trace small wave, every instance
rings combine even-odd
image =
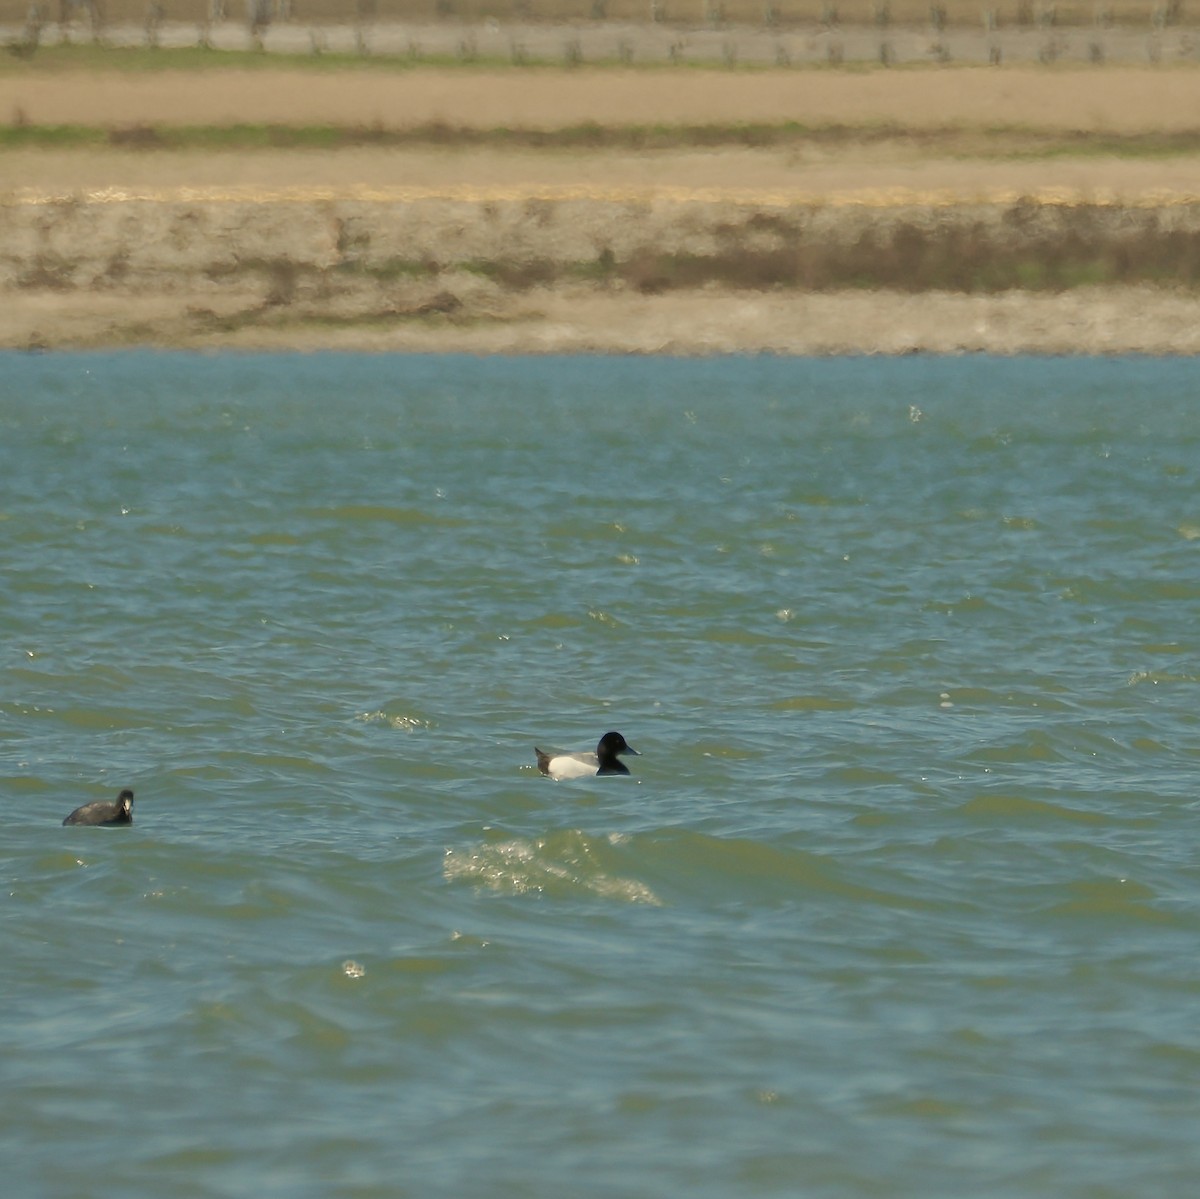
[[[276,546],[289,547],[299,546],[303,544],[302,540],[294,534],[280,531],[271,531],[249,535],[246,539],[248,543],[257,547],[272,547]]]
[[[861,874],[836,860],[795,846],[750,836],[718,836],[673,828],[629,837],[628,852],[668,898],[679,896],[706,903],[769,906],[826,900],[887,907],[929,908],[934,903],[922,892],[919,884],[894,872]]]
[[[571,830],[536,838],[513,837],[465,850],[448,849],[442,866],[444,877],[451,882],[467,882],[504,894],[546,893],[561,896],[584,893],[625,902],[660,905],[661,901],[650,887],[638,880],[611,873],[609,858],[615,840]]]
[[[966,816],[1025,820],[1054,819],[1086,824],[1101,824],[1109,822],[1107,817],[1094,811],[1086,811],[1044,801],[1009,795],[983,795],[975,798],[960,806],[958,812]]]
[[[48,713],[53,712],[58,719],[67,725],[80,730],[106,732],[139,728],[153,727],[153,720],[151,716],[130,709],[109,707],[102,710],[91,708],[72,708],[43,710]]]
[[[705,903],[790,903],[823,898],[872,905],[928,908],[932,901],[909,881],[891,872],[886,884],[875,874],[868,883],[829,859],[796,848],[770,844],[751,837],[719,837],[672,828],[651,832],[594,836],[575,829],[532,838],[507,836],[467,849],[446,849],[442,873],[449,882],[464,882],[503,894],[593,895],[622,902],[657,906],[700,899]]]
[[[1171,914],[1154,906],[1155,894],[1152,889],[1129,878],[1080,879],[1066,886],[1067,897],[1045,908],[1045,915],[1117,918],[1129,919],[1140,922],[1169,923],[1174,919]]]
[[[1040,690],[1025,690],[1017,688],[1005,688],[999,689],[977,686],[961,686],[939,693],[939,706],[960,708],[975,711],[985,711],[1003,708],[1034,709],[1044,712],[1066,712],[1072,710],[1073,705],[1051,693],[1055,685],[1052,681],[1045,681]]]
[[[946,600],[932,600],[924,604],[923,610],[928,613],[951,616],[976,613],[989,610],[993,607],[985,598],[971,593],[966,593],[960,599]]]
[[[1068,746],[1059,739],[1041,730],[1032,730],[1010,742],[983,746],[969,754],[971,760],[988,765],[1035,762],[1044,763],[1067,761]]]
[[[852,709],[855,705],[852,701],[839,697],[819,695],[799,695],[776,701],[770,705],[770,709],[782,711],[843,711]]]
[[[1195,683],[1198,677],[1192,674],[1150,670],[1139,670],[1131,673],[1127,681],[1128,686],[1135,686],[1147,683],[1151,685],[1181,683]]]
[[[342,505],[318,510],[318,514],[330,516],[342,520],[368,522],[384,522],[403,525],[435,524],[457,526],[465,522],[413,508],[405,508],[382,505]]]

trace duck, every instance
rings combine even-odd
[[[602,736],[594,753],[587,752],[551,754],[534,747],[539,771],[556,781],[560,780],[592,776],[623,775],[628,776],[630,772],[626,765],[619,760],[619,755],[628,754],[642,756],[628,744],[621,733],[612,730]]]
[[[113,826],[133,824],[132,811],[134,796],[133,789],[122,789],[115,801],[96,801],[80,806],[68,815],[62,822],[64,826],[69,825]]]

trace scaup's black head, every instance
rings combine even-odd
[[[618,755],[629,754],[640,756],[639,752],[630,747],[621,733],[614,731],[609,731],[601,738],[597,747],[598,775],[614,774],[629,775],[629,769],[620,761]]]
[[[114,826],[132,824],[133,790],[126,788],[121,791],[115,801],[96,801],[77,808],[62,821],[64,825]]]

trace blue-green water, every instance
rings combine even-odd
[[[128,355],[0,357],[0,797],[0,1152],[6,1196],[121,1197],[550,1197],[1188,1196],[1200,1175],[1200,374],[1189,360],[668,360]],[[585,748],[614,727],[642,752],[631,778],[555,784],[535,773],[532,746]],[[61,828],[70,809],[129,784],[138,792],[132,829]]]

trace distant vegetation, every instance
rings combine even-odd
[[[47,25],[69,17],[83,28],[94,19],[101,25],[140,26],[152,20],[200,24],[216,21],[288,21],[303,25],[396,24],[439,21],[522,23],[617,22],[658,22],[697,26],[718,24],[791,27],[829,25],[932,25],[936,27],[977,27],[984,21],[1005,27],[1116,25],[1139,27],[1179,25],[1186,18],[1186,0],[148,0],[33,0],[0,0],[0,25],[22,26],[33,8],[39,8]]]
[[[236,52],[249,64],[248,50],[270,50],[273,59],[367,59],[396,68],[421,63],[474,65],[722,65],[728,68],[873,63],[886,67],[917,63],[1030,61],[1106,63],[1115,55],[1127,61],[1194,61],[1198,53],[1183,0],[0,0],[0,27],[9,56],[0,55],[0,65],[45,58],[47,49],[89,44],[115,56],[132,45],[151,50],[188,47],[207,53]],[[111,57],[101,64],[108,69],[136,69],[148,64]]]
[[[31,0],[0,0],[0,24],[12,29],[71,29],[78,36],[99,38],[112,28],[144,28],[146,40],[154,44],[157,30],[168,23],[202,29],[223,22],[237,22],[265,31],[272,23],[303,27],[423,24],[578,25],[614,23],[717,29],[733,26],[758,29],[927,28],[935,32],[959,29],[1010,30],[1095,29],[1166,29],[1189,23],[1186,0]]]

